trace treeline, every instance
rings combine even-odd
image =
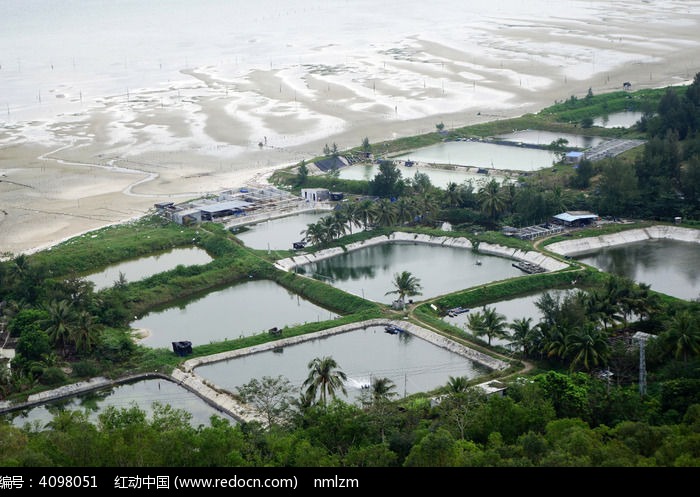
[[[699,365],[697,360],[684,366],[695,371],[693,378],[674,379],[670,364],[667,378],[652,395],[641,397],[635,387],[621,387],[580,373],[569,375],[553,371],[509,382],[505,395],[487,395],[477,388],[466,388],[459,378],[452,378],[440,396],[430,400],[421,398],[392,401],[389,394],[367,397],[363,403],[350,404],[337,397],[327,403],[286,409],[270,428],[257,423],[234,424],[215,416],[208,425],[193,426],[188,414],[156,403],[150,417],[139,407],[105,409],[94,423],[88,420],[88,411],[64,411],[56,414],[46,427],[26,425],[22,429],[0,421],[0,466],[91,467],[380,467],[611,467],[700,466],[700,398],[697,391]]]

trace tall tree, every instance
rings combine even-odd
[[[465,392],[469,387],[469,381],[467,377],[463,376],[453,377],[454,376],[449,376],[447,384],[447,388],[451,394],[457,394]]]
[[[397,221],[399,223],[410,223],[414,221],[418,211],[414,197],[408,197],[404,195],[395,202]]]
[[[401,178],[401,172],[393,162],[384,160],[379,162],[379,171],[370,182],[369,188],[372,194],[381,197],[385,197],[398,196],[401,192],[403,185]]]
[[[292,386],[289,380],[280,375],[276,377],[264,376],[260,380],[254,379],[243,385],[238,387],[239,393],[244,402],[248,403],[254,406],[265,416],[268,428],[272,427],[273,425],[280,424],[289,418],[289,410],[292,400]]]
[[[302,160],[298,168],[297,173],[296,182],[297,186],[301,186],[305,184],[308,178],[309,174],[309,170],[304,160]]]
[[[601,214],[607,214],[617,216],[627,215],[633,212],[638,204],[640,197],[638,182],[634,166],[626,162],[615,160],[606,163],[602,168],[599,189],[599,202],[598,207]]]
[[[385,293],[385,295],[398,294],[398,300],[402,307],[405,307],[405,297],[420,295],[422,287],[420,283],[420,279],[416,277],[411,273],[407,271],[401,271],[403,272],[394,274],[393,283],[395,289]]]
[[[327,404],[328,397],[335,397],[338,391],[342,392],[344,396],[348,394],[344,384],[347,379],[346,375],[339,367],[338,363],[331,356],[324,356],[315,358],[307,364],[309,372],[307,378],[303,384],[307,397],[311,399],[318,397],[318,402],[324,406]]]
[[[513,332],[511,336],[510,346],[517,350],[522,352],[525,356],[529,356],[532,348],[533,330],[532,321],[532,317],[522,317],[524,318],[517,319],[508,325],[509,329]]]
[[[377,224],[380,226],[390,227],[395,225],[398,218],[396,206],[392,202],[387,199],[382,199],[374,204],[374,218]]]
[[[666,330],[662,335],[663,340],[667,345],[668,349],[673,352],[674,357],[687,362],[689,357],[700,354],[700,320],[688,311],[684,310],[676,314],[669,322]]]
[[[384,377],[374,377],[370,385],[372,397],[374,403],[388,400],[399,395],[395,392],[396,386],[394,382],[388,378]]]
[[[364,137],[362,141],[362,151],[368,156],[371,152],[371,145],[369,140],[368,137]]]
[[[321,246],[327,242],[327,233],[323,226],[322,226],[320,222],[315,223],[311,223],[307,225],[307,228],[300,233],[305,238],[306,242],[313,246]]]
[[[68,352],[68,346],[71,342],[70,338],[75,324],[76,316],[70,304],[66,300],[56,301],[55,300],[48,303],[43,309],[48,313],[48,317],[42,324],[54,346],[64,355]]]
[[[480,189],[478,194],[481,211],[488,216],[491,222],[495,223],[498,217],[506,208],[506,203],[501,192],[501,188],[499,183],[494,179],[492,179]]]
[[[456,207],[460,205],[462,200],[462,191],[457,183],[450,181],[447,185],[445,189],[445,197],[448,207]]]
[[[83,310],[77,313],[74,324],[71,330],[69,337],[75,347],[77,352],[84,354],[88,354],[92,352],[98,340],[99,327],[95,321],[93,315],[87,311]]]
[[[469,318],[469,326],[474,332],[476,336],[487,336],[489,347],[493,338],[505,338],[507,335],[507,323],[506,316],[497,312],[494,307],[484,306],[483,310],[471,314]]]
[[[363,227],[364,230],[366,230],[375,223],[374,215],[375,211],[374,208],[374,201],[367,199],[358,202],[356,216],[359,221]]]
[[[570,367],[572,371],[577,369],[582,368],[588,371],[595,367],[605,365],[609,357],[610,350],[606,333],[589,322],[577,328],[573,333],[569,333],[566,337],[566,355],[571,358]]]

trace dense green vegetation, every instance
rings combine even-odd
[[[138,407],[104,410],[96,424],[88,422],[86,414],[75,411],[57,414],[50,429],[18,428],[0,423],[0,466],[27,466],[98,467],[102,466],[179,467],[267,466],[284,467],[442,467],[446,466],[507,467],[602,467],[699,466],[698,444],[700,412],[695,379],[663,381],[658,394],[641,399],[635,389],[616,386],[581,373],[571,375],[552,371],[510,382],[507,396],[486,396],[453,378],[438,404],[432,405],[426,400],[392,401],[390,389],[383,394],[369,395],[361,407],[336,400],[275,413],[270,429],[259,424],[231,424],[215,417],[209,426],[191,426],[185,413],[161,405],[149,419]]]
[[[343,401],[342,366],[328,356],[311,360],[305,389],[296,393],[280,378],[262,378],[237,393],[266,412],[267,425],[212,420],[211,426],[192,427],[186,414],[161,405],[150,420],[141,409],[107,409],[93,425],[82,412],[59,412],[49,426],[17,428],[0,420],[0,466],[697,466],[700,461],[700,305],[656,294],[647,286],[575,265],[555,273],[525,276],[446,295],[396,311],[297,274],[278,270],[268,254],[246,248],[229,232],[213,222],[185,228],[151,216],[130,224],[97,230],[35,255],[8,256],[0,265],[0,323],[17,343],[15,360],[0,373],[0,400],[22,400],[33,393],[95,376],[117,377],[140,372],[171,372],[183,359],[166,350],[150,350],[135,344],[128,324],[134,316],[245,280],[266,279],[342,316],[337,320],[284,328],[284,336],[293,336],[376,317],[404,317],[428,329],[510,361],[511,367],[498,377],[506,395],[487,395],[464,378],[453,378],[436,391],[399,399],[386,379],[378,378],[358,404]],[[595,229],[596,235],[681,217],[691,226],[700,216],[700,73],[688,88],[574,97],[532,116],[446,131],[442,125],[435,133],[378,144],[364,143],[347,156],[371,153],[381,158],[379,174],[369,182],[342,181],[334,174],[311,176],[305,163],[276,175],[274,180],[294,188],[320,186],[347,193],[349,200],[305,231],[311,250],[339,246],[398,230],[433,235],[467,237],[474,244],[495,243],[525,250],[539,250],[533,243],[504,236],[498,228],[538,223],[563,210],[577,209],[647,220]],[[647,146],[614,159],[522,175],[515,182],[433,186],[426,174],[404,180],[390,159],[391,154],[449,139],[490,135],[514,129],[532,128],[593,133],[588,125],[593,117],[626,109],[645,111],[645,118],[631,131],[595,129],[596,134],[647,138]],[[99,293],[81,275],[130,258],[147,255],[180,246],[198,246],[214,258],[209,264],[178,267],[134,283],[121,279]],[[488,306],[499,299],[555,288],[579,289],[560,300],[547,293],[536,303],[545,317],[537,323],[523,319],[508,323]],[[277,338],[266,333],[197,347],[194,357],[260,344]],[[482,308],[469,319],[469,333],[442,320],[445,310],[460,306]],[[635,330],[651,334],[646,350],[648,389],[639,390],[639,343],[631,338]],[[400,299],[420,293],[420,282],[407,272],[398,274],[391,289]],[[513,340],[510,347],[491,346],[493,337]],[[453,224],[451,233],[436,229],[445,220]],[[334,143],[323,154],[341,155]]]

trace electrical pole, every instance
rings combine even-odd
[[[645,351],[645,347],[646,339],[639,339],[639,352],[640,356],[639,360],[640,364],[639,369],[639,390],[640,396],[644,397],[646,394],[646,372]]]

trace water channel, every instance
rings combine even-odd
[[[576,259],[606,272],[630,278],[637,282],[650,285],[653,290],[686,300],[700,298],[700,245],[696,243],[660,239],[645,241],[598,249],[594,252],[575,255]]]
[[[172,348],[172,341],[191,341],[193,346],[234,339],[265,332],[271,328],[335,319],[338,315],[309,302],[272,281],[264,280],[253,280],[237,284],[161,310],[155,310],[131,323],[132,328],[148,331],[148,335],[140,341],[142,345],[153,348]]]
[[[473,378],[489,373],[489,369],[455,353],[413,335],[402,333],[392,335],[385,332],[383,326],[371,326],[364,329],[359,329],[335,335],[310,340],[285,347],[280,350],[263,352],[197,367],[196,373],[217,385],[232,391],[253,379],[260,379],[265,376],[276,377],[280,375],[288,379],[298,393],[308,375],[308,363],[317,357],[331,356],[338,364],[339,368],[348,378],[346,383],[347,397],[339,396],[350,403],[360,398],[362,386],[370,383],[373,377],[388,377],[396,386],[395,393],[400,397],[415,393],[429,391],[447,383],[450,376]]]
[[[86,280],[94,283],[96,292],[97,291],[113,286],[115,282],[119,280],[120,273],[124,275],[126,282],[137,281],[165,271],[171,270],[180,265],[188,266],[192,265],[207,264],[214,259],[203,249],[196,247],[187,248],[178,248],[162,253],[123,262],[110,266],[102,271],[85,276]]]
[[[13,426],[22,427],[28,423],[32,425],[39,424],[42,428],[53,419],[54,414],[63,411],[87,411],[91,422],[95,423],[100,413],[110,406],[118,409],[127,409],[135,406],[144,411],[150,419],[154,411],[153,407],[156,402],[188,413],[192,416],[190,421],[193,426],[209,425],[211,416],[217,416],[232,423],[237,423],[235,419],[209,405],[193,393],[170,381],[161,379],[148,379],[123,384],[110,388],[76,396],[63,400],[49,403],[27,409],[4,414],[5,419],[11,419]]]
[[[421,295],[412,297],[417,301],[492,282],[524,275],[521,271],[512,266],[514,261],[500,257],[478,254],[469,249],[421,244],[392,242],[367,247],[298,267],[297,272],[329,283],[345,291],[373,301],[389,304],[396,298],[395,294],[385,295],[396,288],[393,286],[394,274],[407,271],[418,279],[422,287]]]

